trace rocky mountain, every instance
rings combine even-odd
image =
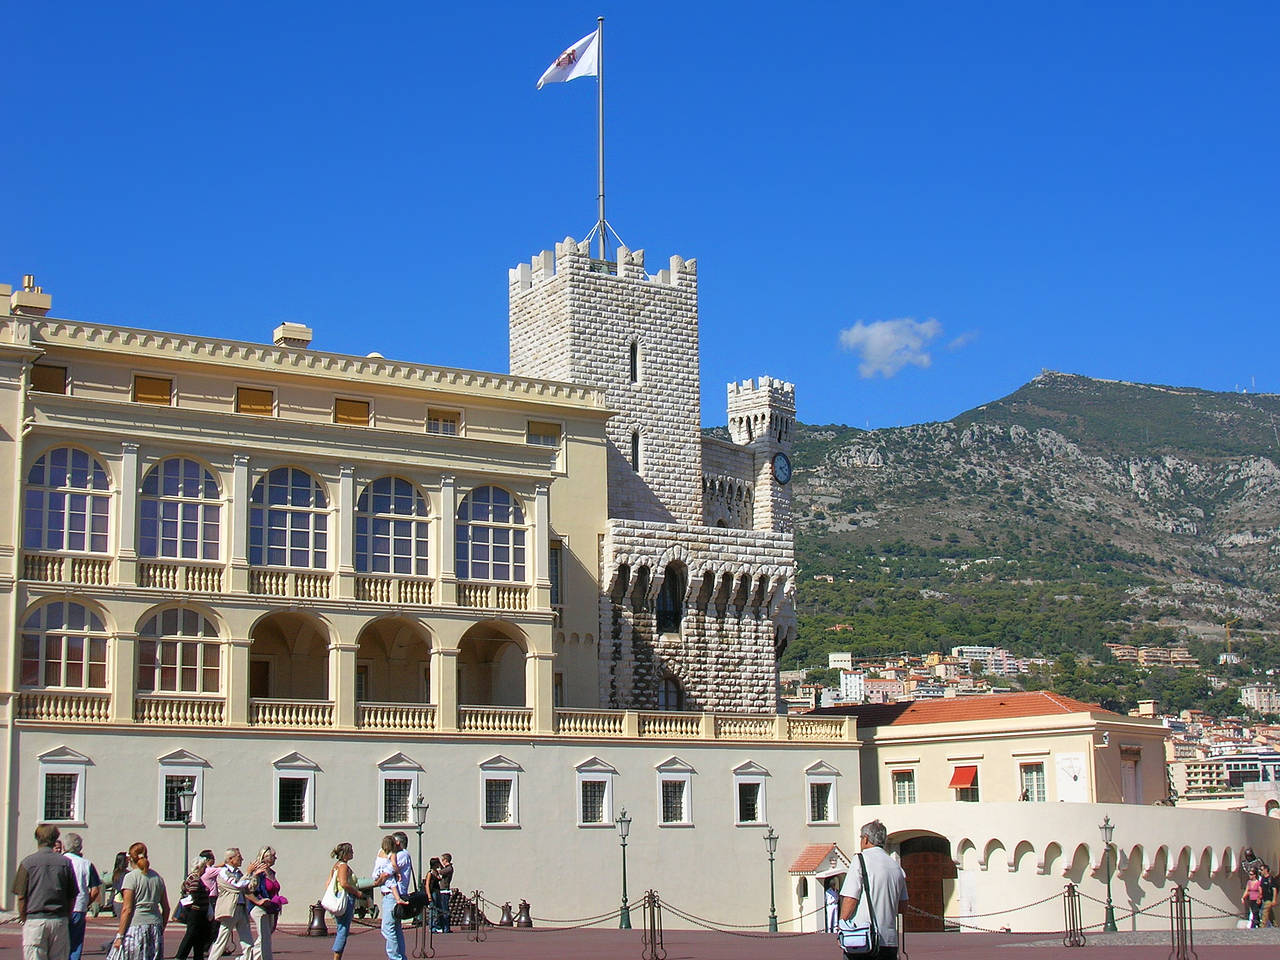
[[[1228,620],[1254,637],[1265,636],[1280,619],[1280,455],[1280,397],[1099,380],[1047,371],[1012,394],[947,421],[868,431],[841,426],[799,426],[794,455],[802,639],[788,653],[789,662],[816,664],[825,648],[903,649],[963,643],[1002,642],[1027,653],[1078,649],[1105,656],[1103,641],[1154,643],[1222,640]]]

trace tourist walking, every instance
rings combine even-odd
[[[281,889],[274,870],[277,855],[273,847],[268,846],[261,849],[257,858],[260,868],[245,890],[251,924],[256,934],[251,949],[244,955],[244,960],[272,960],[271,940],[280,908],[285,899],[279,896]]]
[[[97,899],[101,891],[101,880],[95,866],[82,855],[83,837],[77,833],[68,833],[64,842],[64,855],[71,864],[77,887],[77,894],[70,917],[69,930],[69,960],[81,960],[85,934],[87,910]]]
[[[203,851],[191,864],[189,873],[182,883],[179,903],[186,908],[184,912],[185,933],[175,955],[175,960],[188,960],[189,956],[194,955],[194,960],[205,960],[205,955],[212,937],[212,924],[210,918],[210,891],[203,878],[213,859],[211,851],[206,858]]]
[[[877,952],[871,955],[876,960],[896,960],[898,953],[897,916],[908,897],[904,872],[901,866],[883,850],[888,833],[882,822],[874,820],[862,826],[860,833],[861,852],[851,865],[841,890],[840,919],[842,923],[851,919],[860,926],[874,922],[880,946]],[[864,887],[863,864],[868,878]]]
[[[1263,889],[1258,869],[1251,867],[1242,898],[1242,902],[1249,910],[1249,928],[1257,928],[1261,926],[1261,909],[1263,901]]]
[[[72,866],[65,856],[54,851],[54,847],[59,838],[58,827],[50,825],[41,825],[35,829],[36,852],[23,859],[15,875],[13,891],[17,899],[18,919],[23,924],[22,935],[23,960],[67,960],[69,953],[69,923],[77,892],[76,881]]]
[[[146,844],[137,841],[129,847],[128,855],[132,869],[124,877],[121,885],[123,904],[109,960],[160,960],[164,957],[163,932],[169,916],[170,907],[164,882],[160,875],[151,869]]]
[[[219,960],[230,948],[233,935],[239,938],[241,954],[247,954],[253,944],[253,936],[250,926],[244,892],[261,865],[256,862],[248,866],[248,872],[242,871],[243,861],[239,848],[233,847],[227,849],[223,863],[216,876],[217,889],[213,917],[219,926],[207,960]]]
[[[118,918],[122,904],[122,897],[121,886],[123,879],[130,869],[128,854],[122,851],[116,854],[111,875],[111,899],[107,905],[110,909],[114,917]]]
[[[382,839],[379,856],[375,860],[373,870],[373,882],[378,885],[381,896],[381,931],[386,942],[386,953],[389,960],[405,960],[405,940],[400,920],[396,915],[396,906],[405,902],[401,887],[402,881],[398,864],[396,840],[394,836],[387,836]]]
[[[440,912],[440,876],[441,862],[439,858],[433,856],[429,861],[429,869],[426,876],[428,898],[428,922],[432,932],[443,932],[441,925]]]
[[[348,898],[345,910],[334,916],[337,930],[332,948],[334,960],[340,960],[345,949],[357,899],[364,899],[364,893],[355,885],[349,863],[353,856],[353,846],[348,842],[342,842],[330,853],[335,862],[329,878],[329,886],[336,884],[339,889],[347,891]]]

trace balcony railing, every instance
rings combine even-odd
[[[558,733],[567,736],[618,736],[624,732],[624,712],[619,711],[560,709],[556,711]]]
[[[185,698],[161,695],[142,695],[135,698],[134,711],[134,722],[145,725],[204,727],[224,724],[224,701],[220,699]]]
[[[530,733],[532,729],[532,710],[528,708],[499,706],[458,706],[458,727],[460,731],[506,734],[517,734]]]
[[[433,579],[422,577],[402,577],[382,575],[362,575],[357,576],[355,582],[355,600],[402,605],[429,605],[433,603],[434,583]]]
[[[297,729],[331,728],[333,724],[334,703],[327,701],[270,699],[251,699],[249,703],[249,723],[254,726]]]
[[[23,552],[23,579],[30,581],[96,586],[110,585],[112,560],[107,558],[28,552]]]
[[[638,730],[639,736],[676,739],[694,739],[700,737],[702,714],[694,713],[658,712],[654,713],[642,712],[639,716]]]
[[[98,723],[110,720],[110,695],[106,693],[71,693],[56,691],[20,692],[15,698],[15,718],[19,720],[48,721],[67,723]]]
[[[329,572],[292,570],[262,567],[252,567],[249,572],[249,592],[258,595],[306,599],[327,599],[331,597],[333,575]]]
[[[221,593],[223,588],[223,565],[200,564],[161,560],[148,560],[138,563],[138,583],[140,587],[163,589],[194,593]]]
[[[361,729],[394,732],[434,731],[436,727],[436,707],[431,704],[358,702],[356,725]]]
[[[526,585],[488,583],[469,581],[459,581],[457,585],[457,602],[460,607],[483,608],[516,611],[528,610],[530,588]]]

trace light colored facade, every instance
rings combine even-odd
[[[847,669],[842,669],[840,676],[840,686],[839,690],[840,700],[847,703],[862,703],[867,699],[866,682],[866,676],[864,672]]]
[[[760,875],[766,821],[785,837],[779,855],[848,829],[858,800],[856,729],[851,720],[777,715],[776,655],[794,628],[789,496],[773,460],[789,448],[793,389],[770,379],[730,385],[730,416],[744,443],[702,442],[698,405],[696,263],[648,277],[639,253],[602,265],[568,241],[526,288],[513,270],[510,376],[313,350],[310,330],[286,323],[266,345],[100,325],[50,317],[51,299],[30,280],[0,301],[0,454],[13,508],[0,516],[5,671],[0,681],[0,726],[5,732],[3,885],[41,820],[76,828],[99,865],[139,838],[173,881],[184,841],[176,793],[195,787],[191,847],[278,847],[290,921],[303,919],[334,843],[349,839],[370,862],[380,835],[410,824],[414,796],[430,802],[425,849],[454,853],[460,885],[500,899],[528,897],[542,917],[605,912],[618,901],[615,819],[624,806],[634,821],[628,854],[633,891],[663,881],[665,898],[708,916],[727,902],[699,876],[661,871],[672,856]],[[767,912],[765,883],[728,904],[737,923]],[[589,323],[611,313],[576,300],[590,286],[624,317],[607,330]],[[627,462],[620,422],[640,432],[644,461]],[[571,348],[564,368],[535,370],[558,345]],[[547,851],[556,850],[564,883],[544,883]],[[579,333],[538,338],[565,317]],[[598,366],[573,366],[586,350]],[[605,369],[612,349],[622,372]]]
[[[1275,714],[1280,713],[1280,691],[1272,684],[1247,684],[1240,689],[1240,703],[1247,708],[1262,714]]]

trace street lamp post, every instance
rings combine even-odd
[[[770,899],[769,932],[778,932],[775,895],[775,881],[774,864],[777,845],[779,837],[770,825],[764,839],[769,857],[770,871]]]
[[[615,822],[620,840],[621,848],[622,880],[622,887],[619,929],[632,929],[628,902],[627,887],[626,854],[627,841],[632,820],[627,814],[624,806]]]
[[[193,813],[196,794],[193,783],[188,781],[178,793],[177,798],[184,828],[183,867],[180,875],[185,877],[190,868],[189,849],[189,828]]]
[[[1117,932],[1117,928],[1112,897],[1111,880],[1112,865],[1111,860],[1112,840],[1114,831],[1114,827],[1108,815],[1104,817],[1104,822],[1098,826],[1104,843],[1106,862],[1106,880],[1107,890],[1105,920],[1103,928],[1105,932]]]
[[[423,795],[419,794],[416,800],[412,805],[413,818],[416,826],[418,854],[417,863],[417,876],[421,885],[423,881],[421,868],[423,856],[422,851],[422,835],[429,805],[424,800]]]

